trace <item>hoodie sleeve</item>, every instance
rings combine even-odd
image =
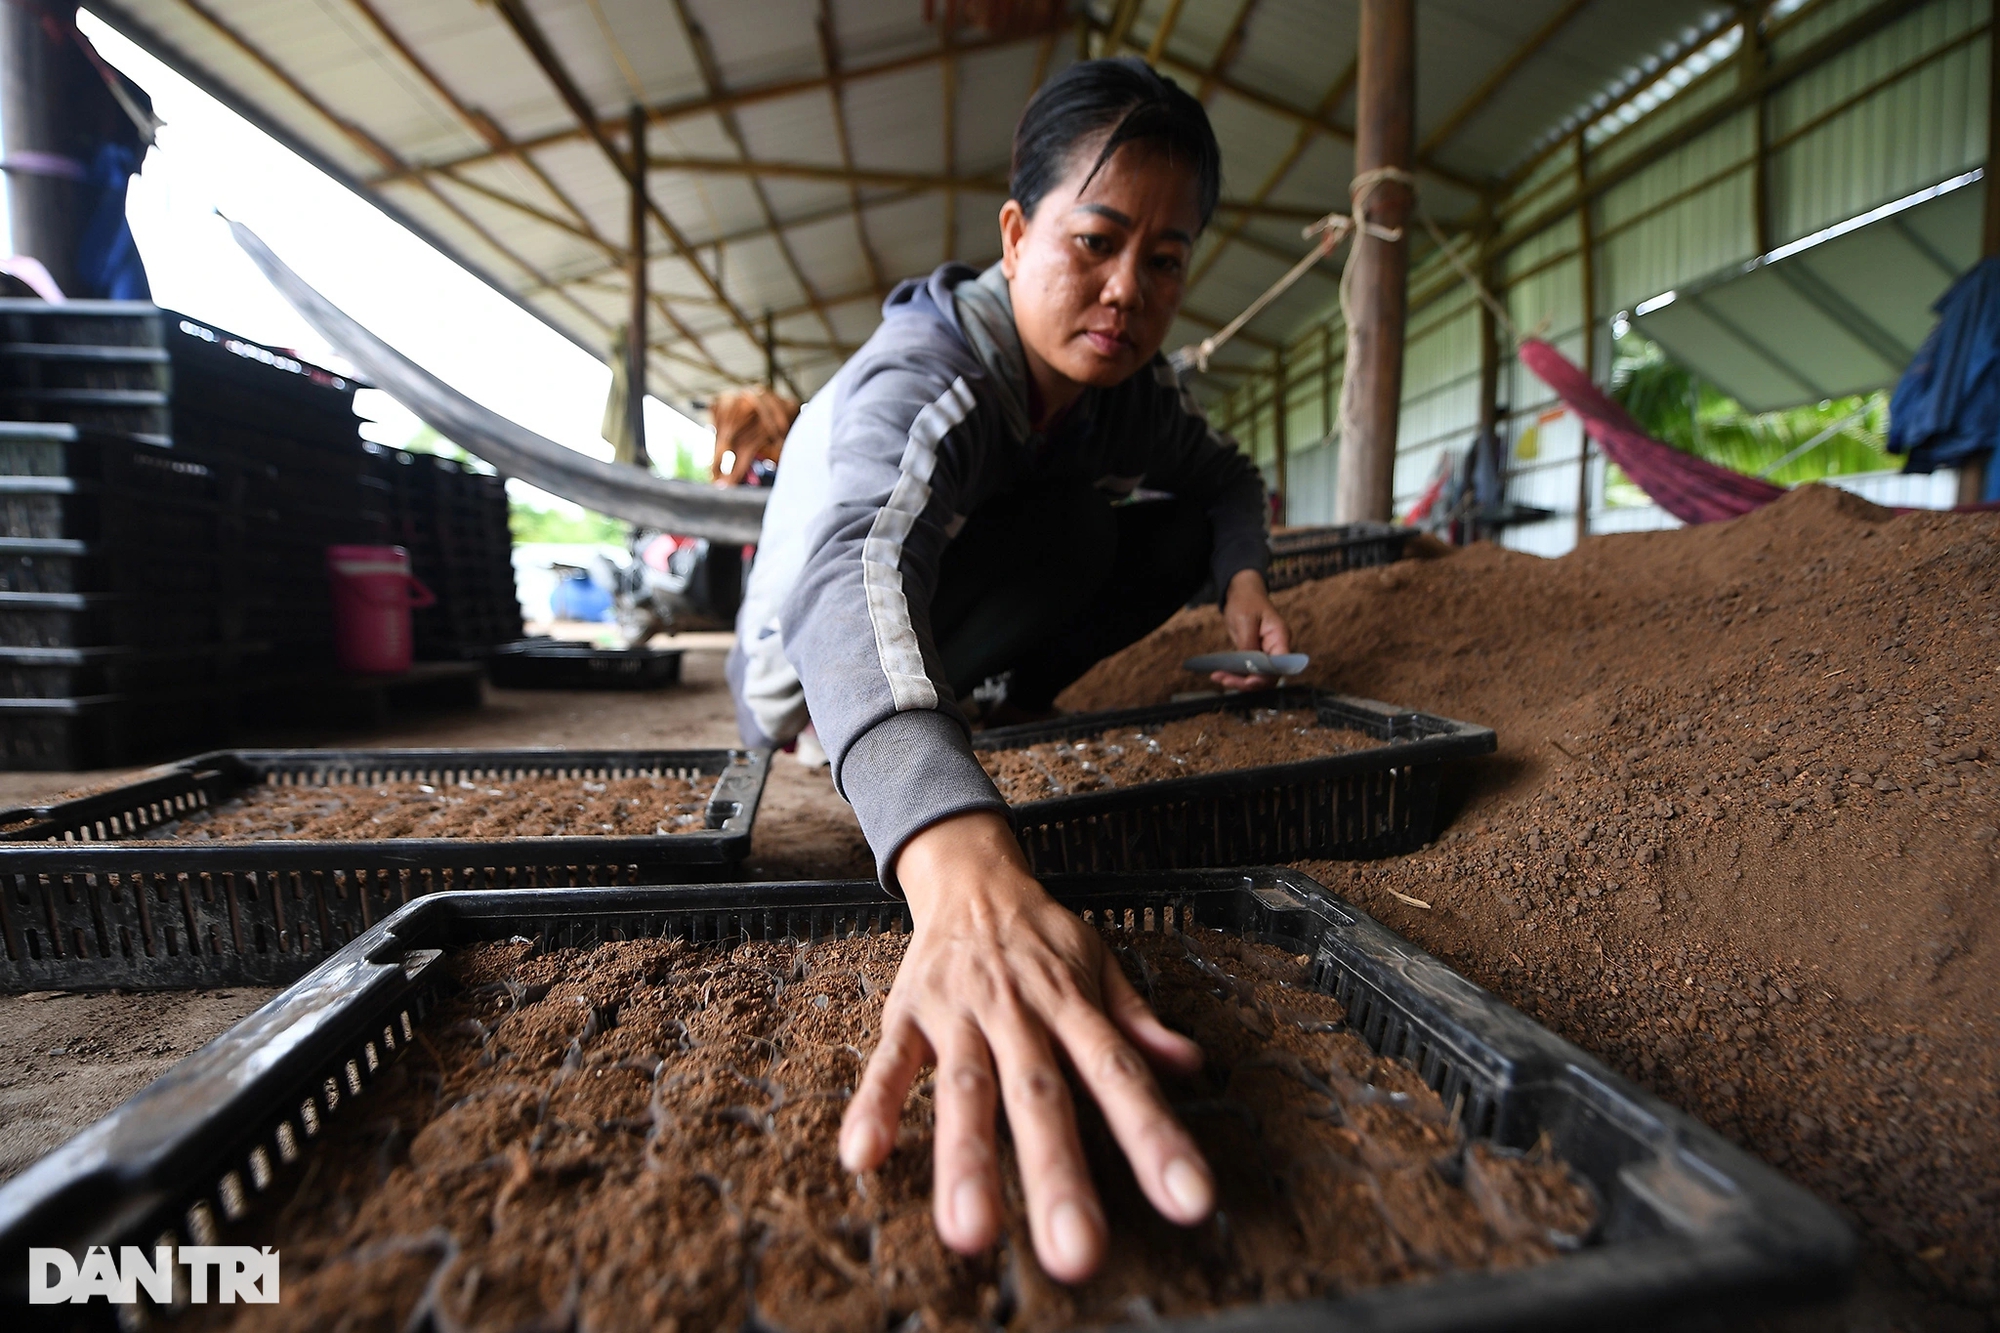
[[[1244,569],[1265,572],[1269,551],[1269,502],[1261,473],[1233,439],[1212,426],[1194,399],[1182,387],[1164,358],[1156,359],[1151,370],[1153,460],[1146,470],[1146,484],[1187,497],[1206,497],[1213,533],[1212,566],[1218,597],[1225,597],[1231,577]]]
[[[941,671],[928,616],[947,529],[978,461],[974,395],[964,375],[945,358],[904,355],[859,374],[835,412],[829,449],[830,502],[809,533],[804,567],[783,612],[785,652],[798,674],[837,786],[855,810],[885,885],[895,887],[890,867],[907,839],[940,818],[978,808],[1007,813],[1006,804],[972,754],[968,729]]]

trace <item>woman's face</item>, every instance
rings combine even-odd
[[[1122,382],[1157,354],[1181,303],[1190,255],[1200,221],[1195,175],[1142,142],[1123,146],[1083,187],[1102,138],[1077,147],[1064,180],[1043,197],[1031,218],[1011,199],[1002,208],[1003,270],[1009,280],[1015,321],[1043,396],[1071,399],[1085,386],[1107,387]]]

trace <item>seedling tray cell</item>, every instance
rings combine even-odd
[[[1057,878],[1048,887],[1068,908],[1149,931],[1195,924],[1238,933],[1311,957],[1312,984],[1343,1002],[1349,1026],[1380,1054],[1408,1062],[1459,1113],[1468,1136],[1526,1150],[1546,1134],[1555,1153],[1590,1182],[1602,1203],[1599,1227],[1585,1247],[1528,1269],[1459,1275],[1321,1300],[1246,1308],[1169,1325],[1183,1330],[1260,1329],[1398,1333],[1637,1326],[1838,1294],[1855,1255],[1852,1234],[1821,1202],[1682,1112],[1641,1090],[1298,873],[1262,870]],[[910,928],[905,909],[868,883],[448,893],[411,902],[105,1118],[0,1189],[1,1297],[66,1328],[83,1319],[111,1326],[110,1306],[25,1307],[26,1247],[178,1243],[270,1244],[268,1217],[294,1189],[332,1117],[370,1115],[372,1087],[416,1040],[444,986],[443,952],[470,943],[525,938],[539,950],[638,938],[819,940]]]
[[[496,647],[488,661],[488,677],[494,685],[505,688],[588,690],[639,690],[659,688],[680,682],[683,656],[679,650],[599,648],[589,644],[539,640],[525,640]]]
[[[429,749],[362,751],[223,751],[158,768],[114,789],[51,806],[0,812],[0,932],[6,948],[0,990],[143,988],[289,983],[403,903],[440,890],[654,884],[729,878],[746,855],[768,765],[764,752],[725,750],[602,751]],[[536,776],[592,781],[635,775],[712,780],[703,830],[676,834],[350,840],[193,841],[149,838],[147,833],[258,785],[362,785],[406,781],[443,785]]]
[[[1423,846],[1434,834],[1445,763],[1491,753],[1497,745],[1492,729],[1366,700],[1297,687],[1193,699],[1181,703],[1069,716],[1055,722],[993,729],[974,735],[975,749],[991,751],[1090,737],[1113,729],[1140,731],[1170,721],[1209,713],[1314,709],[1321,725],[1361,730],[1382,743],[1376,747],[1318,758],[1054,797],[1015,805],[1012,814],[1022,846],[1038,874],[1209,867],[1284,862],[1307,858],[1366,859],[1401,854]]]

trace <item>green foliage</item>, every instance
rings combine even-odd
[[[1617,341],[1612,394],[1652,436],[1679,449],[1746,474],[1759,475],[1836,423],[1848,422],[1827,439],[1768,473],[1768,479],[1785,486],[1834,476],[1895,469],[1897,461],[1887,453],[1888,393],[1879,391],[1775,412],[1753,413],[1667,357],[1658,345],[1634,333]],[[1619,476],[1606,486],[1613,503],[1630,502],[1610,491],[1631,484]]]
[[[627,539],[627,523],[588,510],[577,514],[559,510],[534,507],[518,499],[510,498],[509,513],[511,532],[515,543],[585,543],[623,546]]]
[[[692,453],[685,444],[674,442],[672,446],[673,454],[673,465],[667,474],[676,479],[688,481],[706,482],[709,478],[708,468],[697,462]],[[649,452],[657,462],[665,451],[663,443],[649,443]]]

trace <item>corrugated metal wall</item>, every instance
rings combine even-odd
[[[1988,43],[1993,0],[1935,0],[1853,42],[1731,112],[1746,78],[1739,30],[1733,29],[1701,51],[1688,68],[1712,66],[1630,125],[1613,111],[1536,162],[1494,210],[1500,227],[1490,259],[1511,318],[1605,379],[1610,359],[1609,321],[1618,311],[1983,164],[1986,154]],[[1446,453],[1461,454],[1478,431],[1480,374],[1479,305],[1436,256],[1413,272],[1394,487],[1398,514],[1422,494]],[[1549,514],[1506,531],[1504,544],[1553,556],[1574,545],[1581,488],[1593,531],[1619,531],[1671,522],[1651,506],[1606,510],[1602,460],[1579,472],[1582,432],[1542,383],[1510,359],[1499,376],[1498,405],[1508,456],[1508,500]],[[1331,302],[1286,342],[1285,407],[1290,523],[1330,523],[1339,446],[1327,436],[1328,398],[1337,404],[1343,341],[1336,302]],[[1774,66],[1805,53],[1875,9],[1880,0],[1818,0],[1779,21],[1763,57]],[[1269,374],[1248,378],[1216,406],[1216,417],[1253,451],[1275,484],[1276,399]],[[1588,199],[1594,290],[1587,311],[1577,181],[1604,179],[1619,176]],[[1942,483],[1896,486],[1871,481],[1911,503],[1940,500]],[[1763,236],[1759,235],[1757,154],[1760,115],[1765,151]],[[1320,370],[1331,347],[1332,375]]]

